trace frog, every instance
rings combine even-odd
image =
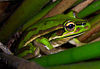
[[[55,16],[50,17],[43,19],[29,27],[25,30],[21,38],[21,41],[18,43],[17,48],[18,46],[17,51],[17,56],[27,59],[33,58],[39,56],[41,56],[40,52],[41,53],[42,51],[42,53],[47,55],[52,54],[54,54],[64,50],[63,48],[61,49],[57,48],[59,47],[63,44],[68,42],[71,39],[80,35],[86,31],[90,29],[90,25],[89,22],[83,19],[81,19],[77,17],[76,16],[75,12],[73,11],[68,12],[70,13],[64,14],[59,14]]]

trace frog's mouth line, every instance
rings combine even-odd
[[[61,46],[61,45],[66,43],[71,39],[78,36],[83,34],[85,32],[80,32],[82,33],[72,35],[65,37],[64,37],[61,39],[59,38],[50,40],[50,44],[51,43],[53,47],[57,47]],[[57,40],[58,39],[59,39],[61,40]]]
[[[53,37],[50,37],[48,38],[53,47],[58,47],[66,43],[71,39],[78,36],[83,34],[85,32],[77,33],[79,34],[74,34],[72,33],[76,33],[80,31],[80,28],[77,28],[77,30],[73,32],[70,32],[64,35],[64,37],[57,36]],[[56,31],[55,30],[55,32],[56,32]],[[54,32],[53,31],[53,33],[54,33]],[[49,32],[49,34],[50,34],[50,33]],[[46,33],[46,35],[47,35],[47,34]],[[71,34],[73,35],[70,35]],[[68,35],[69,35],[69,36],[68,37]]]
[[[80,31],[80,28],[77,28],[76,31],[70,32],[69,33],[63,34],[65,31],[64,28],[60,29],[59,30],[63,30],[63,32],[61,32],[62,35],[59,36],[59,35],[53,37],[52,36],[49,36],[48,40],[49,39],[50,42],[51,40],[59,39],[59,38],[67,38],[67,37],[73,37],[73,38],[82,34],[83,32],[80,33],[77,33],[78,32]],[[53,31],[53,33],[57,32],[58,30],[55,31]],[[48,33],[48,34],[52,34],[52,32],[51,33]],[[47,35],[47,34],[44,34]],[[76,33],[76,34],[75,34]],[[72,34],[72,35],[71,35]]]

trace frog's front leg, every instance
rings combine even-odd
[[[62,50],[62,48],[54,48],[48,40],[47,38],[41,37],[43,38],[38,38],[35,40],[34,41],[34,45],[40,48],[41,51],[45,54],[53,54],[58,52]],[[64,49],[63,48],[63,50],[64,50]]]
[[[16,55],[25,59],[27,59],[35,57],[39,55],[40,51],[39,47],[34,46],[32,43],[29,43],[28,45],[24,47],[19,49]]]

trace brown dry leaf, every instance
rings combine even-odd
[[[0,2],[0,16],[3,12],[4,14],[5,9],[8,7],[9,3],[10,2]]]
[[[78,5],[71,10],[73,10],[78,13],[86,7],[95,0],[87,0],[83,2]]]
[[[57,5],[45,16],[43,17],[45,18],[57,15],[58,14],[60,14],[64,12],[64,11],[72,6],[72,4],[73,4],[78,0],[63,0]]]
[[[99,37],[100,35],[99,31],[100,33],[100,24],[98,24],[92,28],[88,31],[79,37],[78,38],[79,41],[84,42],[86,43],[91,41]]]

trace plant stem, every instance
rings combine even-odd
[[[99,44],[100,46],[100,42],[93,42],[95,43],[88,44],[80,47],[74,48],[69,49],[55,54],[52,54],[47,56],[39,57],[41,58],[30,59],[30,61],[34,61],[42,66],[47,67],[58,65],[67,64],[76,62],[80,62],[81,61],[90,59],[95,58],[100,56],[100,49],[99,51],[100,47]]]
[[[98,0],[94,2],[88,6],[80,12],[79,12],[77,16],[80,18],[83,18],[99,10],[100,10],[100,0]]]

